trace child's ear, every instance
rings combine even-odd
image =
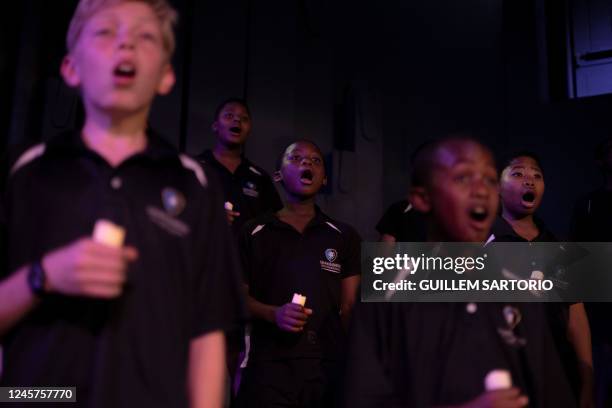
[[[75,63],[75,60],[73,56],[69,54],[64,57],[61,64],[60,71],[63,78],[67,85],[71,87],[75,88],[79,86],[81,82],[79,73]]]
[[[280,170],[276,170],[273,174],[273,181],[278,183],[279,182],[283,180],[282,174]]]
[[[158,86],[157,91],[159,95],[165,95],[169,93],[174,85],[176,81],[176,77],[173,69],[171,64],[167,64],[163,69],[162,77]]]
[[[409,200],[412,205],[414,209],[422,213],[426,213],[430,212],[431,208],[431,201],[429,195],[427,191],[424,187],[411,187],[409,194]]]
[[[322,185],[323,183],[323,186],[327,186],[327,177],[324,177],[323,181]]]

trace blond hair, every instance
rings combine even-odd
[[[163,38],[164,47],[171,57],[175,49],[175,44],[174,27],[178,19],[178,14],[175,9],[171,6],[167,0],[80,0],[73,16],[71,20],[67,34],[66,41],[68,52],[72,52],[76,45],[81,34],[83,27],[90,18],[102,9],[106,7],[126,2],[141,2],[150,6],[159,20],[161,27]]]

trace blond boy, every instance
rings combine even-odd
[[[236,325],[242,310],[236,283],[234,258],[219,192],[196,162],[178,153],[162,139],[147,130],[147,118],[155,95],[169,93],[176,79],[170,61],[174,48],[173,27],[177,14],[165,0],[133,1],[81,0],[71,22],[67,37],[68,52],[60,69],[67,84],[80,90],[86,115],[83,128],[27,150],[12,166],[1,205],[0,226],[5,230],[7,258],[0,271],[0,338],[6,353],[2,386],[76,386],[77,402],[86,407],[134,407],[221,406],[224,366],[224,330]],[[125,234],[125,242],[112,245],[92,233],[97,220],[105,219]]]

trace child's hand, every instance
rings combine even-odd
[[[292,303],[288,303],[275,309],[275,320],[276,324],[281,330],[296,333],[302,331],[307,319],[312,313],[312,309],[309,309],[297,304]]]
[[[89,238],[83,238],[68,245],[55,250],[47,254],[41,262],[46,272],[46,289],[51,292],[55,292],[67,295],[82,296],[100,298],[114,298],[119,296],[122,292],[125,281],[128,262],[134,261],[139,257],[136,249],[132,247],[121,247],[117,248],[96,242]]]
[[[232,224],[235,219],[236,218],[240,216],[240,213],[238,212],[226,209],[226,217],[228,221],[228,222],[231,226]]]
[[[528,398],[524,395],[521,394],[519,388],[510,388],[501,390],[489,391],[482,394],[474,400],[462,405],[461,408],[521,408],[527,406],[528,402]]]

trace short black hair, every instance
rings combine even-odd
[[[466,142],[478,144],[487,150],[489,150],[481,141],[470,132],[460,132],[458,133],[452,133],[445,136],[427,141],[417,147],[411,156],[411,185],[422,187],[426,185],[430,179],[435,162],[435,157],[439,149],[445,145],[454,142]]]
[[[500,175],[506,167],[510,166],[512,161],[520,157],[527,157],[533,159],[536,163],[539,168],[543,171],[543,168],[541,162],[540,156],[536,153],[532,151],[528,150],[520,150],[512,153],[506,156],[502,162],[503,166],[499,168]]]
[[[215,110],[214,117],[214,121],[216,121],[217,120],[219,115],[226,105],[234,103],[243,106],[247,112],[250,118],[252,116],[251,113],[249,106],[245,99],[236,97],[231,97],[227,99],[226,99],[217,106]]]
[[[286,145],[282,150],[278,156],[276,161],[276,165],[275,169],[280,170],[282,166],[284,155],[288,147],[294,144],[299,143],[307,143],[313,146],[321,156],[323,160],[323,164],[325,169],[325,157],[321,149],[318,144],[311,140],[306,138],[300,138],[302,139],[297,139]]]

